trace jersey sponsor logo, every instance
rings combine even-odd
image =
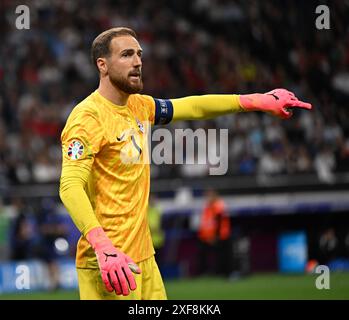
[[[69,145],[67,154],[72,160],[76,160],[80,158],[82,155],[84,151],[84,147],[82,143],[81,142],[77,140],[73,140]]]

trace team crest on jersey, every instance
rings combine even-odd
[[[141,121],[136,118],[136,121],[139,128],[142,133],[144,133],[144,127]]]
[[[68,152],[67,153],[69,157],[73,160],[75,160],[79,159],[82,155],[84,151],[84,147],[82,143],[81,142],[77,140],[73,140],[70,144],[68,148]]]

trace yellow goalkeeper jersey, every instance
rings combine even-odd
[[[150,186],[150,167],[147,160],[148,155],[146,149],[147,123],[154,124],[155,110],[155,103],[152,97],[138,94],[130,95],[126,106],[119,106],[115,105],[95,91],[75,107],[69,117],[61,136],[63,157],[62,172],[78,168],[77,172],[81,171],[83,175],[89,172],[85,190],[97,219],[115,246],[131,257],[137,263],[152,256],[154,251],[147,218],[147,209]],[[86,238],[82,236],[79,240],[77,248],[76,265],[81,268],[98,267],[95,255]]]
[[[173,99],[157,99],[147,95],[131,94],[125,106],[118,106],[106,99],[96,90],[73,109],[62,132],[61,139],[63,156],[60,186],[60,196],[75,224],[82,234],[77,246],[76,265],[81,268],[98,268],[97,261],[94,253],[85,236],[91,229],[101,226],[116,247],[132,258],[137,263],[151,257],[154,253],[147,215],[148,197],[150,189],[150,172],[147,136],[151,125],[164,125],[173,120],[189,120],[210,118],[220,115],[243,111],[240,104],[238,95],[212,95],[196,96]]]

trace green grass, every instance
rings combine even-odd
[[[78,291],[72,290],[73,291],[57,290],[59,291],[49,292],[43,292],[21,293],[0,294],[0,300],[78,300],[79,296]]]
[[[172,300],[180,299],[178,300],[195,299],[202,300],[209,299],[220,300],[251,299],[312,299],[349,299],[349,273],[332,273],[330,277],[330,289],[318,290],[315,285],[315,280],[318,275],[292,275],[270,274],[257,274],[244,278],[234,280],[230,280],[218,278],[198,278],[192,279],[170,280],[165,281],[165,285],[167,290],[168,298]],[[44,292],[13,294],[0,294],[0,299],[8,299],[55,300],[73,300],[79,298],[77,291],[58,291],[49,293]]]
[[[235,280],[218,279],[213,278],[185,280],[167,282],[166,285],[169,299],[197,299],[201,300],[208,299],[226,300],[257,299],[270,299],[274,300],[285,299],[349,299],[349,273],[332,273],[330,279],[330,289],[324,289],[320,290],[316,288],[315,283],[317,275],[290,275],[268,274],[259,274]]]

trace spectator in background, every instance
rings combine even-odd
[[[13,200],[13,205],[15,209],[15,214],[16,216],[13,222],[12,227],[10,232],[11,254],[11,259],[16,260],[24,260],[36,258],[38,241],[39,241],[36,219],[32,215],[30,210],[23,203],[21,199],[17,198]]]
[[[320,181],[326,183],[331,184],[335,182],[334,170],[336,166],[336,160],[334,155],[332,152],[331,148],[328,146],[324,146],[316,156],[314,161],[317,174]]]
[[[344,239],[345,255],[346,258],[349,258],[349,231],[348,231],[345,236]]]
[[[209,92],[229,93],[233,92],[264,91],[284,83],[298,94],[314,101],[317,112],[296,116],[286,124],[255,114],[247,114],[236,117],[236,124],[230,118],[223,127],[218,118],[211,122],[217,128],[228,128],[232,137],[229,158],[229,174],[259,175],[263,177],[268,175],[293,174],[317,171],[322,181],[332,183],[336,171],[348,169],[348,158],[344,141],[348,140],[348,131],[344,131],[349,119],[348,96],[348,44],[344,33],[337,30],[346,30],[349,7],[338,1],[331,4],[331,13],[336,19],[336,26],[321,34],[313,25],[313,10],[309,10],[309,2],[249,2],[238,0],[233,2],[197,0],[190,5],[185,1],[174,1],[159,5],[158,1],[123,2],[122,7],[116,2],[91,2],[87,8],[84,0],[76,0],[70,5],[62,5],[58,2],[38,1],[31,8],[33,22],[28,32],[19,33],[9,19],[4,19],[0,29],[3,41],[0,47],[0,57],[12,56],[10,63],[0,63],[0,185],[24,183],[49,183],[58,181],[57,167],[61,160],[59,137],[63,125],[73,106],[93,88],[98,80],[87,54],[90,43],[95,34],[122,22],[137,29],[141,26],[140,38],[147,61],[145,76],[145,90],[153,96],[179,96]],[[185,166],[177,172],[164,165],[159,167],[155,177],[202,177],[208,169],[203,166]],[[287,153],[276,154],[266,147],[281,138],[281,151],[289,145],[305,152],[298,171],[297,166],[285,164]],[[6,16],[14,12],[14,1],[4,1],[1,11]],[[328,143],[333,146],[326,156],[317,145]],[[331,157],[336,151],[339,161],[333,166]],[[134,18],[128,14],[137,7]],[[230,32],[232,21],[236,32]],[[159,74],[156,79],[148,75]],[[71,21],[63,26],[61,21]],[[161,39],[156,36],[160,31]],[[282,20],[282,28],[278,27]]]
[[[220,275],[227,276],[231,273],[230,266],[230,257],[231,259],[230,245],[231,227],[230,220],[225,207],[224,201],[220,198],[215,190],[210,189],[205,193],[206,203],[202,213],[198,232],[199,244],[199,273],[217,274]]]
[[[161,266],[163,262],[163,249],[165,238],[164,232],[161,224],[162,214],[161,210],[157,204],[155,199],[153,195],[150,195],[149,201],[148,212],[148,221],[150,230],[152,237],[154,247],[156,254],[156,259],[159,266]]]
[[[56,211],[57,209],[55,202],[50,199],[43,199],[41,203],[41,210],[39,213],[38,222],[41,239],[40,244],[40,251],[39,255],[42,260],[46,262],[49,270],[51,283],[51,290],[55,290],[59,288],[59,272],[57,260],[61,257],[69,254],[69,245],[67,241],[67,226]]]
[[[319,241],[320,257],[319,262],[326,265],[332,261],[330,260],[332,260],[338,257],[339,249],[339,242],[334,228],[330,228],[326,230],[325,230],[320,237]]]

